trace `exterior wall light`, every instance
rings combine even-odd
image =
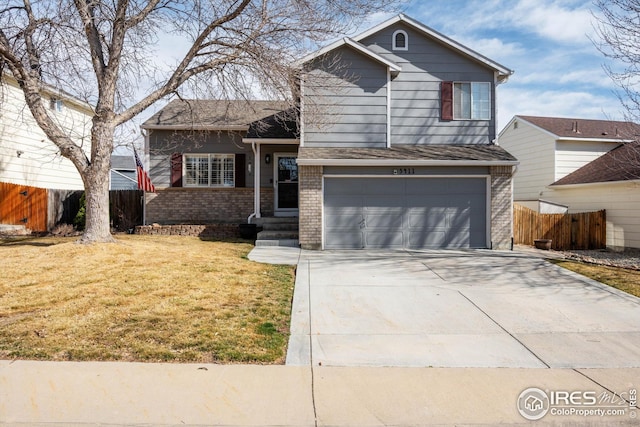
[[[270,164],[271,160],[271,155],[267,153],[266,155],[265,153],[265,162],[266,164]]]

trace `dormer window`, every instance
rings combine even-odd
[[[393,33],[392,40],[393,38],[392,48],[393,50],[402,51],[408,51],[408,36],[406,32],[402,30],[398,30]]]

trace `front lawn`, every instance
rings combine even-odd
[[[166,236],[119,236],[116,244],[80,245],[71,238],[42,238],[0,242],[0,359],[71,360],[112,360],[131,361],[283,363],[286,353],[294,279],[293,267],[268,265],[251,262],[245,257],[253,246],[249,244],[205,241],[197,238]]]
[[[608,285],[633,295],[640,297],[640,271],[594,264],[583,263],[574,261],[556,260],[550,260],[552,263]]]

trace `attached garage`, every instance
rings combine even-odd
[[[338,177],[324,176],[323,212],[324,249],[398,248],[419,249],[426,248],[488,248],[488,177]]]
[[[511,245],[512,227],[511,180],[516,159],[498,145],[425,145],[394,145],[384,148],[299,147],[298,161],[300,180],[300,245],[306,249],[380,249],[479,248],[508,249]]]

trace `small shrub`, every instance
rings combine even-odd
[[[73,223],[78,230],[84,230],[86,221],[86,201],[85,194],[83,193],[80,199],[80,208],[74,219]]]

